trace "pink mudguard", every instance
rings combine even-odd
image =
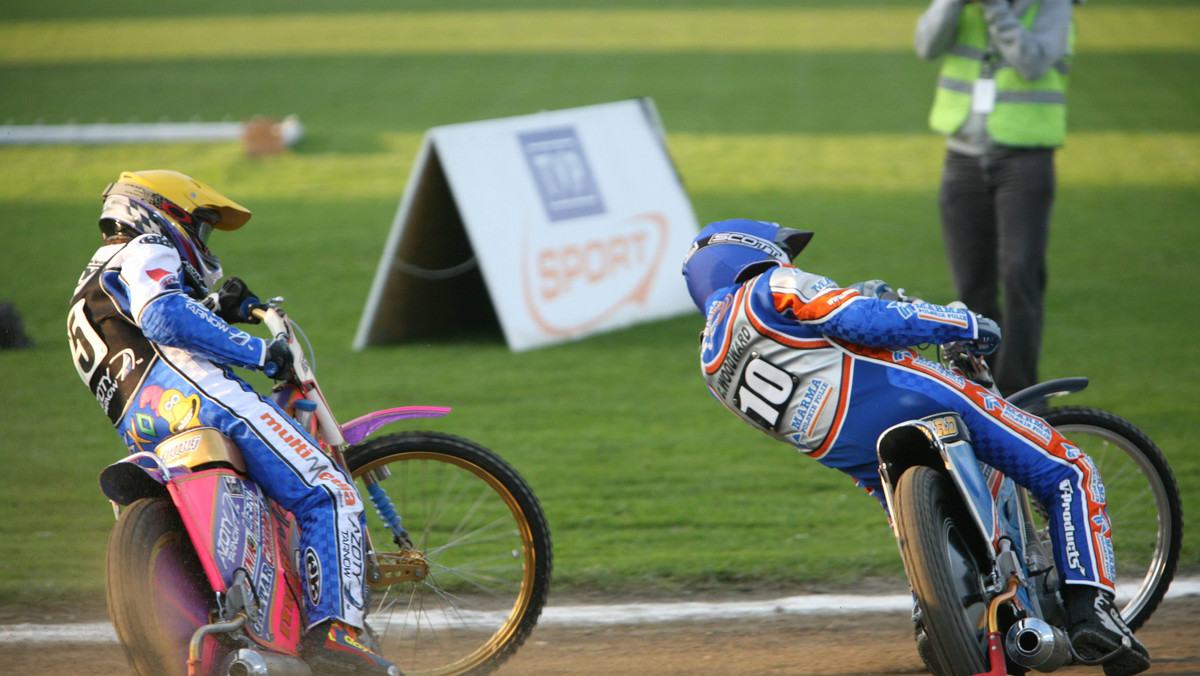
[[[342,425],[341,430],[347,444],[352,445],[360,442],[372,433],[384,425],[400,420],[414,418],[442,417],[448,414],[451,409],[447,407],[423,406],[413,406],[387,409],[367,414]]]
[[[246,629],[265,647],[287,654],[297,654],[304,627],[299,605],[300,581],[293,567],[291,553],[294,530],[291,515],[266,497],[255,483],[228,469],[213,469],[177,477],[168,483],[168,488],[194,544],[207,578],[214,591],[225,592],[238,569],[245,569],[252,585],[258,611],[249,608]]]

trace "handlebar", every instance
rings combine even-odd
[[[303,375],[301,368],[304,361],[304,354],[293,334],[293,324],[287,317],[274,303],[282,298],[251,306],[248,311],[250,316],[262,322],[272,334],[275,340],[285,340],[292,355],[292,371],[298,376]],[[279,366],[272,362],[266,362],[263,367],[263,374],[273,378],[279,374]]]
[[[267,327],[275,338],[291,338],[291,322],[275,303],[283,300],[278,298],[269,301],[251,306],[249,310],[250,316],[259,320]]]
[[[316,381],[315,372],[315,356],[306,359],[306,355],[297,338],[297,334],[307,340],[303,332],[277,305],[283,298],[276,298],[250,308],[251,315],[262,321],[275,338],[286,340],[293,359],[293,374],[288,380],[299,389],[303,397],[317,404],[315,412],[322,439],[333,448],[339,448],[346,443],[340,431],[340,426],[333,417]],[[333,456],[340,462],[340,451]],[[313,354],[310,346],[308,350],[309,355]]]
[[[251,300],[258,301],[248,306],[248,315],[261,321],[267,322],[268,326],[273,332],[277,332],[276,328],[271,326],[268,318],[273,312],[277,315],[282,315],[278,308],[278,304],[283,302],[283,297],[277,297],[265,301]]]
[[[939,352],[945,362],[957,369],[966,377],[986,388],[994,390],[995,382],[990,369],[983,355],[977,354],[972,340],[959,340],[939,346]],[[956,300],[947,305],[952,308],[970,311],[967,305],[960,301]]]

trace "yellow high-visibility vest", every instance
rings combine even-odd
[[[956,132],[970,115],[978,81],[989,77],[994,80],[994,105],[986,120],[987,131],[994,140],[1004,145],[1024,147],[1056,147],[1063,144],[1066,128],[1067,57],[1054,64],[1039,78],[1032,82],[1025,79],[989,45],[987,26],[982,11],[976,3],[970,3],[961,12],[955,44],[944,57],[929,121],[933,129],[948,135]],[[1042,2],[1038,1],[1021,15],[1021,22],[1028,28],[1032,26]],[[1074,26],[1072,22],[1068,42],[1068,56],[1073,52]]]

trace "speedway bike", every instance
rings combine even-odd
[[[897,425],[884,433],[878,443],[881,476],[905,570],[915,596],[918,651],[932,672],[941,676],[1022,674],[1029,670],[1048,672],[1073,664],[1098,664],[1105,656],[1090,661],[1074,652],[1068,636],[1060,580],[1047,527],[1048,511],[1062,506],[1041,504],[1013,481],[975,458],[969,429],[957,414],[945,413]],[[1162,452],[1151,439],[1129,421],[1109,412],[1085,406],[1049,406],[1050,399],[1077,392],[1088,386],[1087,378],[1069,378],[1040,383],[994,403],[1035,430],[1042,423],[1024,411],[1031,410],[1092,459],[1101,476],[1111,524],[1112,552],[1098,552],[1117,573],[1117,606],[1131,631],[1140,628],[1159,606],[1174,576],[1184,530],[1178,485]],[[995,392],[987,362],[961,342],[940,346],[939,357],[950,370]]]
[[[407,431],[379,436],[370,436],[388,423],[446,416],[449,407],[408,406],[377,411],[341,424],[335,419],[316,380],[311,348],[300,345],[301,331],[274,299],[252,311],[276,337],[286,338],[293,357],[292,375],[276,383],[269,397],[318,441],[321,449],[350,472],[359,495],[368,501],[364,559],[366,629],[359,639],[411,675],[488,674],[516,652],[533,630],[548,596],[552,564],[550,533],[542,509],[525,480],[500,456],[472,441],[442,433]],[[304,616],[305,557],[298,551],[299,532],[292,515],[271,500],[247,474],[239,449],[214,428],[198,427],[179,432],[159,444],[153,453],[135,453],[104,469],[99,483],[118,515],[107,549],[107,598],[111,620],[137,676],[197,676],[310,676],[310,669],[300,658],[301,638],[308,624]]]

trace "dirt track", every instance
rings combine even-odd
[[[910,624],[906,614],[890,613],[865,615],[787,616],[766,620],[578,628],[540,627],[520,652],[498,673],[529,676],[615,674],[654,676],[709,674],[799,676],[803,675],[912,674],[926,673],[912,645]],[[97,676],[124,676],[128,674],[120,648],[114,644],[0,644],[0,673],[9,676],[63,676],[70,673]],[[1200,674],[1200,595],[1167,601],[1139,634],[1156,661],[1149,674]],[[1069,676],[1080,676],[1103,673],[1098,669],[1075,667],[1056,672]],[[49,618],[16,617],[12,613],[0,613],[0,621],[44,621]],[[75,621],[99,619],[93,616]]]

